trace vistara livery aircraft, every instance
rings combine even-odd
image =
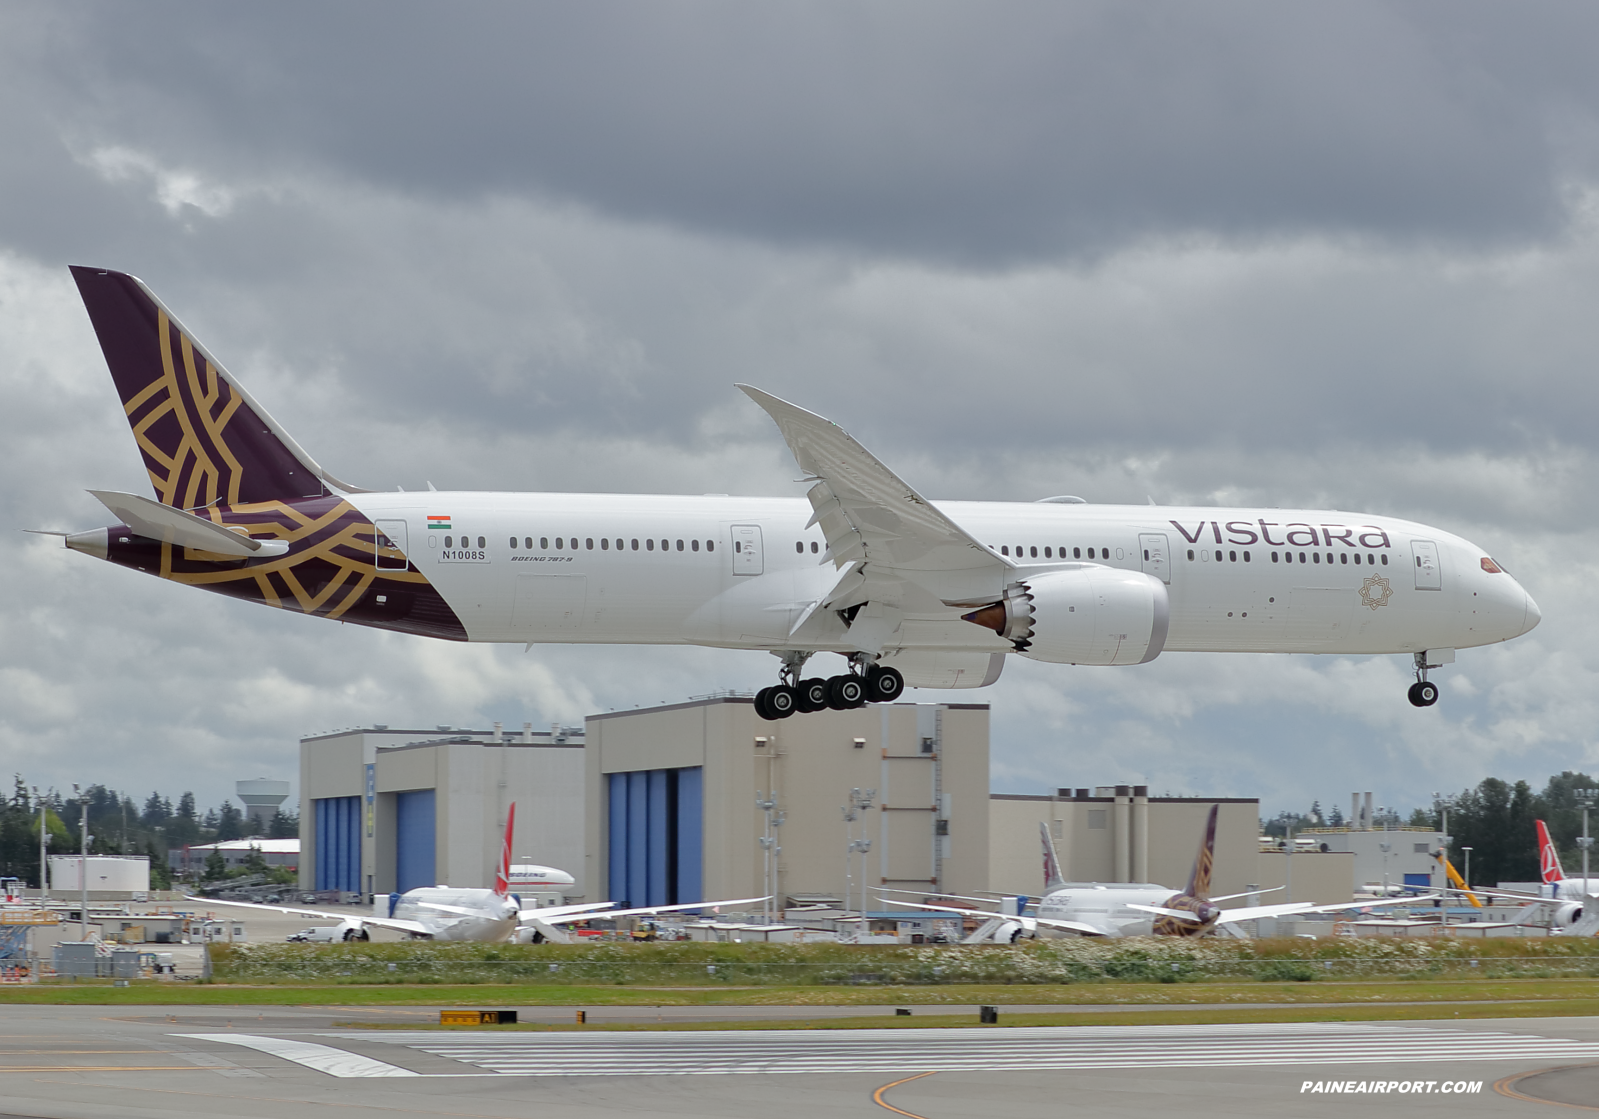
[[[524,909],[520,898],[513,892],[511,855],[515,816],[515,803],[510,805],[494,888],[419,887],[400,894],[377,895],[370,917],[332,911],[192,897],[199,902],[339,921],[338,936],[345,941],[369,941],[371,927],[401,932],[413,938],[459,941],[571,942],[563,926],[597,918],[611,918],[719,908],[764,902],[764,897],[626,909],[616,909],[611,901]],[[563,872],[555,872],[570,885],[572,878]]]
[[[1065,883],[1047,825],[1040,823],[1045,885],[1034,914],[1012,914],[942,905],[896,901],[901,906],[979,918],[990,922],[969,937],[967,943],[987,939],[1013,941],[1023,936],[1089,936],[1124,937],[1149,935],[1191,937],[1212,933],[1218,926],[1256,919],[1382,907],[1366,901],[1319,906],[1307,901],[1225,908],[1216,903],[1250,895],[1209,896],[1214,861],[1218,806],[1212,805],[1187,886],[1181,891],[1153,883]]]
[[[754,388],[739,386],[774,419],[810,483],[805,499],[656,495],[367,491],[334,478],[302,449],[134,276],[78,266],[73,271],[157,496],[91,490],[120,523],[66,537],[67,547],[156,576],[254,602],[362,625],[463,642],[684,644],[767,651],[781,658],[779,682],[756,696],[763,717],[897,699],[904,687],[978,688],[995,682],[1010,654],[1062,665],[1137,665],[1176,651],[1410,654],[1416,667],[1410,702],[1429,707],[1439,694],[1427,671],[1452,661],[1456,649],[1507,640],[1529,631],[1541,618],[1530,596],[1479,547],[1455,535],[1413,522],[1343,512],[1090,505],[1065,496],[1024,503],[929,502],[833,423]],[[847,670],[829,678],[805,676],[808,659],[821,652],[842,654]]]

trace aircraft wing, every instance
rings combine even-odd
[[[89,490],[107,509],[142,536],[189,548],[240,558],[277,556],[289,551],[285,541],[261,541],[230,530],[210,520],[141,496],[113,491]]]
[[[1223,910],[1217,919],[1217,923],[1229,923],[1239,921],[1315,912],[1330,911],[1345,907],[1335,906],[1317,908],[1311,903],[1285,903],[1274,905],[1245,907]]]
[[[552,925],[571,923],[593,918],[607,918],[640,915],[646,915],[751,904],[769,900],[769,896],[740,899],[729,899],[617,910],[601,908],[597,911],[574,913],[558,913],[553,917],[549,916],[553,909],[569,909],[578,907],[553,907],[549,909],[524,911],[537,921]],[[603,907],[613,903],[596,903]]]
[[[601,912],[611,909],[615,904],[607,901],[540,908],[525,908],[520,911],[519,918],[524,923],[556,917],[564,917],[576,914],[591,916],[600,916]]]
[[[1160,907],[1133,903],[1127,903],[1126,908],[1143,911],[1159,915],[1188,921],[1196,924],[1202,923],[1199,917],[1191,912]]]
[[[746,384],[737,386],[771,415],[812,486],[807,495],[814,511],[810,524],[820,525],[829,547],[823,558],[846,570],[830,592],[802,617],[795,630],[819,607],[837,610],[871,603],[851,626],[851,639],[863,651],[878,652],[898,630],[905,611],[939,611],[952,601],[987,602],[999,594],[1014,563],[996,554],[943,514],[835,423]]]
[[[185,900],[205,905],[219,905],[343,922],[348,921],[409,933],[431,935],[437,931],[420,922],[400,919],[382,918],[361,914],[341,913],[311,909],[186,896]]]
[[[1105,929],[1089,924],[1042,917],[1008,915],[989,910],[977,910],[898,901],[893,904],[929,911],[951,913],[986,920],[996,918],[1002,920],[1015,921],[1030,933],[1040,926],[1058,930],[1077,932],[1085,935],[1102,936],[1108,935]]]

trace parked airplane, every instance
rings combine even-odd
[[[158,498],[93,489],[119,524],[66,536],[66,547],[142,572],[253,602],[352,623],[457,641],[678,644],[766,650],[780,658],[779,682],[755,697],[763,717],[897,699],[904,687],[978,688],[996,681],[1009,655],[1076,665],[1137,665],[1175,651],[1410,654],[1416,667],[1410,702],[1429,707],[1439,696],[1428,670],[1453,661],[1455,649],[1504,641],[1529,631],[1541,617],[1529,594],[1478,546],[1438,529],[1395,518],[1316,510],[1093,506],[1068,496],[1031,503],[929,502],[835,424],[750,386],[739,387],[773,417],[807,478],[807,499],[474,492],[376,493],[339,480],[314,461],[134,276],[78,266],[72,269]],[[822,651],[844,656],[848,670],[829,678],[804,676],[808,660]]]
[[[610,918],[753,904],[767,899],[750,898],[615,910],[613,901],[526,909],[511,888],[511,854],[516,804],[511,804],[493,888],[420,887],[408,891],[377,896],[372,915],[355,915],[324,910],[198,898],[191,901],[340,921],[335,937],[345,941],[369,940],[371,927],[403,932],[415,938],[457,941],[493,941],[515,940],[569,942],[571,936],[560,927],[598,917]],[[571,876],[557,871],[571,884]]]
[[[1544,820],[1539,819],[1535,821],[1539,847],[1540,869],[1543,885],[1538,895],[1495,889],[1487,892],[1493,896],[1531,903],[1527,908],[1543,911],[1536,921],[1568,935],[1599,935],[1599,879],[1568,878],[1564,873],[1557,850]]]
[[[894,902],[917,909],[957,913],[995,923],[979,931],[973,937],[1006,939],[1052,933],[1068,935],[1123,937],[1152,935],[1190,937],[1209,933],[1221,926],[1254,919],[1377,907],[1368,901],[1318,906],[1307,901],[1225,908],[1215,904],[1248,894],[1209,896],[1218,810],[1213,804],[1187,886],[1181,892],[1154,883],[1065,883],[1047,825],[1040,823],[1046,885],[1034,915],[1025,914],[1020,904],[1015,914],[926,903]]]

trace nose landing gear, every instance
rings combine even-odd
[[[902,694],[905,686],[902,674],[892,667],[879,665],[860,655],[851,658],[852,671],[829,678],[800,678],[800,673],[811,654],[807,652],[782,653],[784,664],[780,672],[782,683],[760,690],[755,697],[756,714],[768,721],[784,719],[797,712],[813,712],[825,709],[850,710],[872,702],[892,702]]]
[[[1428,663],[1428,653],[1425,651],[1414,654],[1416,681],[1408,690],[1407,697],[1412,705],[1419,708],[1430,707],[1438,702],[1439,692],[1438,686],[1427,679],[1428,669],[1441,666]]]

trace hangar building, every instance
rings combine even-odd
[[[568,896],[581,901],[588,887],[584,877],[583,731],[577,727],[534,731],[529,723],[520,734],[444,727],[429,730],[397,729],[382,725],[308,737],[300,742],[300,887],[309,890],[337,890],[370,895],[444,883],[459,887],[491,887],[509,805],[517,803],[513,860],[553,866],[572,873],[577,880]]]

